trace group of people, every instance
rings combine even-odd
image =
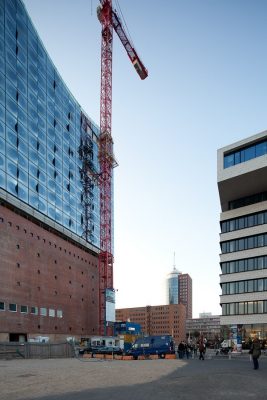
[[[189,344],[184,341],[181,341],[178,346],[178,353],[179,359],[182,359],[186,357],[188,360],[191,356],[192,358],[192,353],[196,357],[199,351],[199,360],[204,360],[205,358],[206,346],[204,341],[200,340],[197,344]],[[255,370],[259,369],[259,358],[261,354],[261,344],[258,338],[256,337],[255,337],[252,343],[249,353],[251,356],[253,361],[253,365]]]
[[[203,341],[201,341],[197,344],[189,344],[184,341],[181,341],[178,346],[178,353],[179,359],[182,359],[186,357],[188,359],[192,357],[193,354],[195,358],[197,355],[199,350],[199,359],[203,359],[204,361],[205,345]]]

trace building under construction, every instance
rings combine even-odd
[[[100,130],[86,114],[70,92],[60,76],[43,45],[21,0],[0,1],[0,242],[1,250],[0,277],[0,341],[28,340],[36,336],[47,336],[54,340],[61,340],[69,336],[79,338],[99,334],[99,273],[100,233],[99,142]]]

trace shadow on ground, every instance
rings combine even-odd
[[[184,367],[177,368],[173,373],[156,381],[144,384],[128,386],[121,386],[95,389],[78,392],[68,393],[43,397],[39,397],[38,400],[128,400],[159,400],[163,399],[172,400],[190,400],[194,399],[201,400],[244,400],[248,399],[267,400],[267,359],[260,359],[260,369],[256,371],[253,368],[253,364],[247,358],[235,360],[221,359],[214,359],[201,361],[197,359],[188,361]],[[121,379],[123,383],[123,375]]]

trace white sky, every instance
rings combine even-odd
[[[176,252],[176,268],[184,273],[189,273],[193,280],[193,317],[204,311],[220,314],[219,297],[220,293],[219,278],[219,216],[220,208],[216,177],[217,149],[266,129],[267,77],[266,43],[267,39],[267,2],[263,0],[141,0],[120,0],[120,5],[137,50],[150,75],[144,82],[139,79],[115,33],[113,57],[113,127],[114,147],[119,166],[115,171],[115,247],[114,286],[117,290],[117,308],[164,304],[165,300],[164,280],[173,267],[173,252]],[[82,107],[99,125],[101,28],[95,13],[98,0],[23,0],[44,44],[62,77]]]

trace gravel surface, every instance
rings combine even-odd
[[[0,400],[11,400],[34,399],[40,397],[82,391],[90,389],[97,389],[120,386],[125,386],[152,382],[170,374],[186,364],[184,360],[157,360],[121,361],[115,360],[77,359],[53,359],[37,360],[0,360]]]

